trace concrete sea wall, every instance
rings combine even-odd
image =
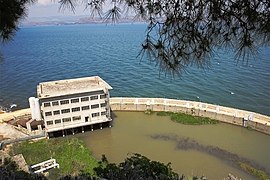
[[[112,111],[120,110],[123,111],[143,111],[147,110],[158,111],[163,111],[180,112],[193,115],[207,117],[218,120],[222,122],[228,123],[236,125],[245,127],[249,127],[256,130],[270,135],[270,117],[265,115],[260,114],[253,112],[231,108],[222,106],[199,102],[192,101],[171,99],[161,98],[143,98],[121,97],[111,97],[110,100],[110,104]]]
[[[218,120],[223,122],[245,127],[249,127],[256,130],[270,135],[270,117],[268,116],[253,112],[231,108],[222,106],[199,102],[192,101],[171,99],[161,98],[143,98],[121,97],[111,97],[110,100],[110,105],[112,110],[115,111],[119,110],[124,111],[143,111],[147,110],[158,111],[163,111],[180,112],[194,115],[207,117]],[[31,113],[30,109],[23,109],[14,112],[8,113],[0,114],[0,123],[11,120],[11,119],[15,119],[23,115],[29,114]]]

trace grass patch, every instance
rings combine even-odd
[[[24,157],[28,165],[36,164],[51,158],[55,158],[57,163],[59,163],[60,167],[59,170],[56,169],[52,170],[57,172],[52,172],[54,175],[53,179],[66,175],[70,174],[71,175],[77,175],[82,171],[87,173],[94,174],[93,168],[98,166],[98,162],[92,155],[89,149],[85,146],[83,142],[76,138],[55,138],[53,139],[45,139],[35,142],[27,141],[14,145],[11,152],[13,154],[23,154]],[[58,177],[55,177],[56,174]]]
[[[194,116],[187,114],[182,113],[166,112],[157,112],[157,115],[160,116],[170,116],[171,120],[175,122],[182,123],[180,124],[193,125],[198,125],[211,124],[215,124],[219,123],[219,121],[211,119],[207,117]]]
[[[259,170],[245,163],[239,162],[241,168],[245,171],[255,176],[261,180],[269,180],[270,178],[270,176],[265,172],[261,170]]]

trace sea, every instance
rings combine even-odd
[[[36,96],[36,87],[40,82],[98,75],[110,84],[114,88],[111,91],[111,97],[155,97],[180,99],[198,101],[252,111],[267,115],[270,115],[270,46],[260,48],[257,54],[249,57],[244,61],[235,59],[234,52],[230,49],[216,49],[211,61],[211,67],[204,69],[199,69],[195,66],[186,67],[186,72],[179,76],[171,76],[162,72],[159,66],[145,57],[141,58],[137,57],[141,49],[141,44],[143,43],[147,26],[143,24],[129,23],[131,24],[119,24],[65,25],[21,27],[11,41],[0,45],[0,106],[8,108],[13,107],[12,110],[25,108],[29,107],[28,98],[32,96]]]

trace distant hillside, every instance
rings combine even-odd
[[[21,26],[34,26],[53,25],[62,25],[81,24],[95,24],[110,23],[110,20],[106,21],[103,19],[96,17],[83,16],[67,17],[69,16],[65,17],[60,16],[58,17],[49,17],[51,18],[45,17],[36,17],[29,19],[24,20],[21,24]],[[119,19],[118,23],[134,23],[141,22],[131,17],[125,17],[127,18],[123,18]]]

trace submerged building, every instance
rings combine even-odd
[[[47,133],[63,130],[70,129],[109,122],[112,120],[111,118],[109,102],[109,90],[113,88],[102,79],[98,75],[93,77],[89,77],[55,81],[45,82],[40,83],[37,87],[37,97],[39,100],[40,110],[33,110],[33,112],[40,111],[41,116],[44,121],[45,129]]]

